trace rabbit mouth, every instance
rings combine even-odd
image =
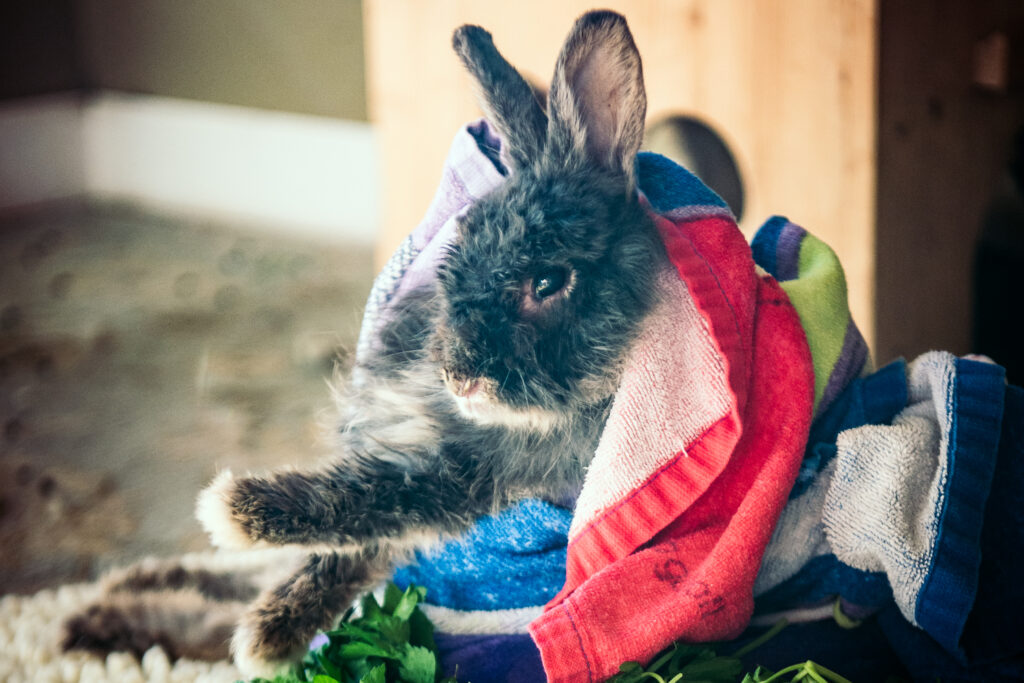
[[[483,378],[462,378],[443,372],[445,386],[454,400],[459,413],[462,417],[482,425],[489,425],[543,432],[549,431],[557,425],[560,417],[557,413],[534,406],[523,407],[513,406],[501,401],[496,394],[496,386],[493,381]]]
[[[503,426],[509,428],[541,432],[551,431],[559,421],[559,414],[537,407],[529,407],[523,408],[511,406],[500,401],[496,398],[480,391],[468,396],[455,396],[456,406],[463,417],[483,425]]]

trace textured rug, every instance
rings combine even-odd
[[[210,547],[192,513],[196,494],[221,466],[243,471],[306,462],[325,453],[321,416],[330,413],[331,399],[326,380],[354,342],[373,272],[369,246],[315,243],[281,233],[262,233],[211,221],[155,215],[124,205],[71,203],[0,215],[0,597],[0,681],[235,681],[239,674],[228,664],[169,660],[158,647],[141,659],[119,653],[104,659],[82,653],[62,655],[58,644],[63,618],[90,603],[101,589],[93,580],[106,570],[149,556],[176,556]]]
[[[0,594],[29,594],[55,585],[93,580],[103,571],[149,555],[166,556],[205,550],[209,543],[191,514],[196,494],[220,467],[244,471],[311,461],[324,453],[320,419],[332,406],[326,380],[353,343],[373,273],[369,246],[315,243],[282,233],[268,234],[208,221],[155,215],[121,205],[73,203],[0,216],[0,548]]]
[[[171,663],[165,651],[158,646],[151,647],[140,660],[127,653],[113,653],[104,658],[80,651],[62,652],[60,645],[63,624],[66,618],[84,609],[100,595],[102,588],[98,582],[65,585],[55,589],[46,589],[30,596],[8,595],[0,599],[0,680],[9,683],[101,683],[230,683],[242,678],[236,668],[228,662],[204,662],[181,659]]]

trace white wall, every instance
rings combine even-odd
[[[375,238],[379,212],[375,138],[367,123],[151,96],[105,93],[84,99],[69,94],[8,103],[0,106],[0,209],[74,196],[134,201],[157,210],[202,215],[249,224],[254,228],[285,230],[327,238],[371,243]]]

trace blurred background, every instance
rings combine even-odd
[[[306,462],[325,454],[321,424],[331,413],[326,380],[352,347],[362,303],[376,269],[419,219],[430,201],[448,145],[458,126],[478,115],[469,81],[449,48],[452,29],[464,22],[490,29],[500,50],[539,88],[545,88],[564,34],[589,3],[467,0],[6,0],[0,7],[0,568],[0,592],[28,592],[149,553],[167,554],[206,547],[191,512],[195,494],[220,466],[243,470]],[[784,214],[834,246],[847,270],[852,308],[879,364],[933,348],[990,353],[1023,381],[1024,135],[1024,3],[1014,0],[624,0],[602,3],[626,14],[644,60],[648,97],[648,148],[669,155],[698,173],[731,204],[748,236],[771,214]]]

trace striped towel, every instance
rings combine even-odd
[[[813,371],[805,337],[793,306],[773,278],[757,273],[751,253],[724,202],[692,175],[659,155],[641,154],[637,161],[639,183],[670,257],[658,281],[669,294],[650,316],[630,357],[607,424],[568,524],[562,576],[529,599],[509,604],[448,603],[441,608],[486,607],[475,612],[503,610],[518,620],[524,607],[535,610],[529,629],[549,680],[599,680],[615,672],[622,660],[647,658],[679,636],[702,640],[735,636],[745,627],[753,610],[752,588],[758,564],[796,475],[810,422],[813,394]],[[373,349],[373,332],[408,290],[406,278],[428,277],[453,216],[501,176],[480,171],[490,160],[485,150],[493,147],[482,123],[459,133],[428,219],[411,236],[397,268],[389,268],[375,286],[360,348]],[[458,593],[436,587],[427,597],[442,602]],[[481,182],[468,193],[466,178]],[[460,566],[454,558],[443,567]]]
[[[979,573],[978,543],[1000,432],[1016,426],[1002,424],[1002,375],[999,367],[936,353],[872,373],[866,345],[849,314],[843,270],[827,245],[784,218],[771,218],[748,246],[724,203],[693,176],[663,157],[642,152],[637,159],[639,185],[670,257],[658,281],[668,295],[649,318],[631,355],[580,496],[566,507],[530,500],[481,521],[464,537],[424,554],[395,574],[396,583],[425,585],[445,668],[473,681],[600,681],[616,672],[624,660],[646,660],[674,640],[709,641],[735,637],[756,617],[831,618],[836,604],[854,618],[895,603],[906,620],[963,661],[962,635],[974,602]],[[505,180],[492,160],[499,144],[483,121],[457,135],[433,207],[377,280],[365,318],[359,353],[372,353],[375,332],[407,291],[431,279],[444,247],[453,237],[454,216]]]

